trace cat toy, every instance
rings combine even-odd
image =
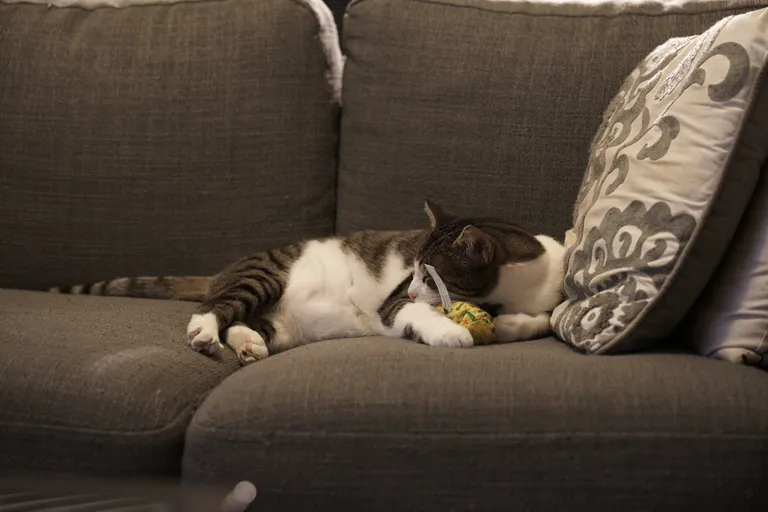
[[[478,306],[469,302],[461,301],[451,301],[450,296],[442,280],[432,265],[425,265],[427,271],[432,277],[440,295],[442,304],[434,307],[437,311],[443,314],[456,323],[466,328],[472,336],[474,345],[485,345],[490,344],[494,341],[495,333],[495,327],[492,315]]]

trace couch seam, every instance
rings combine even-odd
[[[591,438],[625,438],[630,437],[638,439],[644,438],[657,439],[661,437],[678,440],[711,439],[752,440],[768,440],[768,434],[716,434],[696,434],[664,432],[619,432],[584,431],[574,432],[539,432],[517,433],[462,433],[420,432],[408,433],[373,432],[315,431],[291,431],[271,430],[260,439],[251,440],[239,438],[223,437],[211,434],[223,433],[228,434],[239,434],[243,430],[227,430],[219,428],[210,429],[205,427],[189,426],[188,431],[205,434],[207,439],[230,444],[265,444],[264,438],[286,437],[327,438],[337,438],[341,439],[356,437],[384,439],[422,439],[426,438],[448,440],[461,440],[472,439],[515,440]]]
[[[46,3],[36,2],[28,0],[0,0],[0,5],[17,6],[39,7],[47,9],[55,8],[60,10],[67,9],[77,9],[89,12],[105,9],[110,9],[117,11],[139,8],[166,7],[170,7],[182,4],[187,4],[191,5],[200,4],[204,4],[221,3],[234,0],[158,0],[136,4],[114,6],[116,5],[103,4],[90,6],[75,4],[61,6],[55,4],[53,0]]]
[[[30,421],[12,421],[0,420],[0,427],[8,426],[50,430],[51,431],[56,431],[95,434],[102,435],[106,437],[113,436],[153,436],[164,433],[173,431],[177,426],[184,426],[182,432],[185,433],[191,422],[198,405],[190,405],[186,407],[170,421],[161,426],[155,428],[142,430],[110,430],[73,426],[44,424],[36,423],[32,417]],[[185,417],[189,418],[185,421]]]
[[[333,170],[333,182],[332,187],[333,199],[332,203],[333,207],[331,229],[331,235],[336,235],[338,224],[338,207],[339,197],[338,193],[341,133],[340,134],[343,81],[343,71],[346,57],[342,54],[338,28],[329,6],[322,0],[290,0],[305,10],[310,12],[315,19],[316,27],[316,37],[319,42],[326,64],[326,70],[325,75],[326,85],[330,90],[331,102],[336,108],[333,114],[334,119]]]
[[[738,6],[728,7],[713,5],[706,9],[697,9],[689,11],[682,10],[653,13],[627,11],[610,14],[606,13],[600,14],[596,13],[568,14],[554,12],[544,13],[517,11],[506,11],[502,9],[487,8],[479,5],[460,5],[442,2],[438,0],[406,0],[411,2],[460,9],[466,9],[503,15],[561,18],[597,18],[604,19],[619,18],[627,16],[654,17],[675,16],[689,16],[707,13],[715,13],[720,12],[732,14],[739,14],[768,7],[768,2],[764,2],[759,5],[751,6]],[[378,0],[353,0],[347,5],[347,10],[361,3],[370,3]],[[502,3],[497,0],[488,0],[489,4],[493,2]],[[535,1],[528,3],[535,4]]]

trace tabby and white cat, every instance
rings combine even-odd
[[[219,334],[245,364],[300,345],[328,339],[375,335],[384,335],[408,339],[436,347],[470,347],[474,343],[469,332],[432,308],[441,302],[434,280],[424,268],[431,264],[454,300],[468,300],[496,312],[496,341],[507,342],[537,338],[549,332],[549,313],[561,300],[564,249],[560,243],[544,235],[535,236],[510,223],[490,218],[458,218],[428,200],[425,207],[432,228],[428,230],[394,231],[364,231],[345,236],[311,240],[260,253],[239,260],[214,277],[148,277],[122,278],[52,291],[67,293],[190,300],[202,302],[187,326],[187,339],[192,349],[212,355],[221,346]]]

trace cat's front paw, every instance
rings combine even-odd
[[[473,338],[469,331],[464,327],[442,316],[437,316],[425,323],[419,331],[422,341],[426,344],[434,347],[467,348],[473,346]]]
[[[187,327],[187,340],[192,348],[197,351],[210,355],[214,354],[222,346],[220,342],[218,326],[214,313],[207,313],[202,315],[198,314],[193,315]]]

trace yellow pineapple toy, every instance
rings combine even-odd
[[[493,318],[491,314],[475,305],[467,302],[459,301],[451,301],[451,311],[447,312],[444,306],[440,305],[435,307],[440,313],[444,314],[454,322],[467,328],[473,338],[474,345],[485,345],[490,344],[494,341],[495,331],[495,327]]]

